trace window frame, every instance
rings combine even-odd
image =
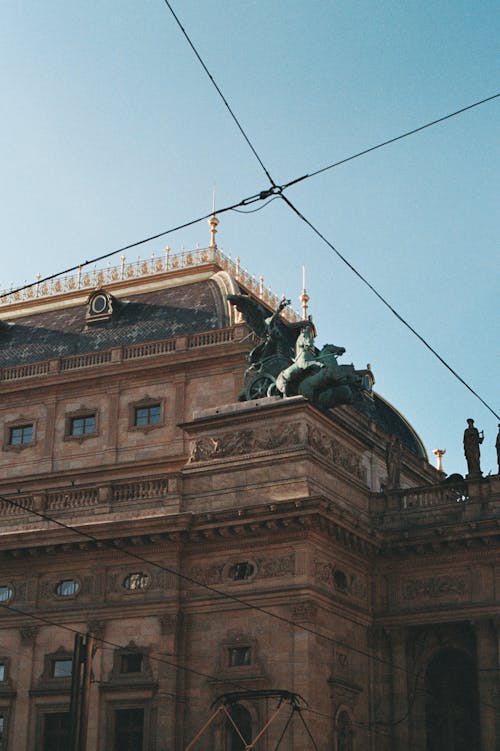
[[[9,747],[10,714],[11,708],[10,706],[0,706],[0,717],[3,717],[4,722],[4,726],[0,735],[0,747],[1,751],[6,751]]]
[[[45,744],[45,719],[47,715],[62,714],[67,714],[69,719],[70,710],[69,701],[65,703],[61,703],[57,702],[45,704],[38,704],[36,707],[36,717],[35,721],[36,725],[36,736],[37,742],[35,747],[37,751],[43,751]]]
[[[69,600],[78,597],[81,592],[82,588],[81,581],[77,578],[73,577],[61,578],[54,587],[53,592],[54,597],[60,600]],[[59,593],[57,590],[64,582],[73,582],[76,586],[76,590],[70,594]]]
[[[4,427],[3,450],[18,452],[34,447],[37,442],[37,420],[23,415],[18,416],[15,420],[11,420],[5,423]],[[17,443],[11,443],[13,431],[17,429],[24,429],[31,426],[32,432],[32,437],[31,441],[24,441]]]
[[[153,677],[151,665],[149,657],[150,648],[140,645],[136,645],[133,640],[126,646],[115,650],[113,656],[113,665],[109,677],[109,682],[113,684],[119,684],[123,685],[152,683]],[[140,655],[142,662],[142,666],[140,671],[122,671],[123,661],[130,655]]]
[[[122,586],[125,592],[133,595],[139,593],[143,593],[147,591],[151,586],[152,582],[152,577],[149,571],[144,570],[130,571],[122,580]],[[144,585],[131,587],[125,583],[132,577],[141,577],[141,582],[143,579],[144,576]]]
[[[63,691],[69,690],[72,679],[72,675],[66,675],[54,676],[54,667],[56,662],[65,661],[72,661],[73,657],[73,652],[60,646],[55,652],[44,654],[44,665],[43,672],[39,679],[38,684],[35,690],[43,693],[47,691],[51,692],[55,687],[59,688]]]
[[[250,644],[241,644],[236,645],[232,645],[228,647],[228,660],[227,664],[229,668],[249,668],[252,664],[252,649]],[[245,658],[242,662],[233,659],[237,654]]]
[[[0,598],[0,602],[3,603],[7,603],[13,600],[15,596],[15,589],[14,587],[11,583],[7,582],[4,584],[0,584],[0,590],[3,589],[9,590],[10,592],[9,596],[4,598]]]
[[[71,441],[82,442],[89,439],[96,438],[99,434],[99,411],[97,407],[89,408],[82,406],[78,409],[65,414],[65,428],[64,441]],[[94,431],[90,432],[85,432],[76,434],[72,432],[74,421],[81,419],[85,420],[91,417],[94,417]]]
[[[138,431],[146,433],[164,426],[165,422],[164,398],[150,397],[149,395],[145,395],[142,399],[129,403],[129,414],[128,427],[129,431]],[[137,411],[141,409],[150,409],[153,407],[159,407],[159,419],[155,422],[150,422],[143,424],[137,424],[136,420],[137,416]]]
[[[105,748],[114,751],[116,740],[116,724],[117,712],[132,709],[139,709],[143,710],[143,730],[142,751],[145,751],[149,748],[153,738],[152,728],[153,720],[152,700],[149,696],[144,698],[126,699],[125,698],[106,701],[104,717],[105,725],[105,736],[106,744]]]

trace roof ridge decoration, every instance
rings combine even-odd
[[[208,266],[217,267],[217,271],[227,271],[243,289],[271,309],[277,308],[281,299],[264,285],[263,277],[257,278],[241,267],[239,258],[233,259],[215,246],[185,250],[175,253],[167,246],[162,254],[157,256],[153,253],[150,259],[143,259],[139,257],[134,261],[128,261],[125,255],[121,255],[120,264],[115,266],[108,265],[102,269],[95,268],[79,267],[75,274],[58,276],[46,281],[38,281],[34,284],[16,291],[3,290],[0,299],[0,313],[23,303],[35,302],[70,294],[87,293],[87,298],[92,291],[111,286],[114,292],[119,296],[119,288],[136,280],[153,281],[166,275],[170,276],[192,269],[201,269]],[[300,321],[300,316],[289,307],[282,315],[290,322]],[[37,280],[42,279],[38,273]]]

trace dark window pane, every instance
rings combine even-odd
[[[0,602],[4,602],[9,600],[13,595],[13,588],[7,585],[3,585],[1,586],[0,587]]]
[[[229,651],[229,662],[230,666],[242,666],[251,664],[251,656],[249,647],[238,647],[236,648],[231,648]]]
[[[143,668],[143,655],[140,653],[129,653],[121,656],[120,672],[123,673],[135,673],[142,672]]]
[[[237,732],[233,724],[228,720],[226,721],[227,737],[227,744],[228,751],[245,751],[246,745],[251,742],[252,736],[252,722],[250,714],[243,706],[237,704],[232,706],[230,710],[231,718],[237,727],[239,732]]]
[[[70,677],[72,673],[72,659],[66,659],[56,660],[58,659],[52,661],[52,677],[57,678]]]
[[[43,751],[66,751],[69,747],[69,741],[70,719],[69,713],[63,712],[46,714],[44,720]]]
[[[5,664],[1,663],[0,664],[0,682],[3,681],[5,681],[6,675],[6,668]]]
[[[88,416],[77,417],[71,418],[70,427],[70,435],[83,435],[95,433],[95,415],[86,415]]]
[[[115,713],[115,728],[114,751],[143,751],[144,729],[144,709],[136,708],[117,710]]]
[[[31,425],[17,426],[10,429],[10,445],[18,445],[25,444],[33,442],[33,425],[29,424]]]
[[[242,562],[235,565],[233,572],[233,579],[236,581],[244,580],[252,576],[254,572],[254,566],[248,562]]]
[[[147,573],[141,572],[135,572],[128,575],[123,582],[123,586],[128,589],[133,590],[139,590],[147,588],[150,582],[150,577]]]
[[[136,426],[140,426],[152,424],[156,424],[160,422],[161,413],[160,404],[146,406],[135,408],[135,419],[134,423]]]
[[[75,594],[79,591],[80,586],[78,582],[74,580],[62,580],[56,587],[55,591],[57,595],[64,597],[71,596]]]

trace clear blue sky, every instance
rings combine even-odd
[[[1,288],[53,272],[209,212],[214,184],[219,207],[267,188],[266,178],[183,38],[163,0],[103,0],[78,3],[65,0],[2,0],[0,7],[0,76],[3,110],[0,122],[2,241]],[[359,0],[175,1],[176,11],[277,183],[282,183],[500,91],[497,51],[499,13],[494,0],[384,1]],[[498,177],[500,173],[497,144],[499,100],[302,183],[286,194],[391,303],[498,412]],[[223,215],[219,229],[219,246],[272,287],[297,301],[304,263],[319,344],[330,342],[347,347],[343,361],[362,367],[371,362],[378,391],[409,419],[431,451],[446,447],[445,471],[466,473],[461,443],[466,418],[473,416],[486,435],[482,453],[482,470],[496,472],[495,439],[498,422],[394,317],[279,199],[258,213]],[[167,239],[173,249],[209,244],[206,222]],[[161,251],[167,240],[144,245],[142,256]]]

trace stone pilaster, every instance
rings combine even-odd
[[[409,704],[407,663],[406,654],[406,632],[404,627],[395,626],[388,629],[390,634],[392,657],[392,727],[393,751],[402,751],[409,747],[409,721],[408,710]]]

